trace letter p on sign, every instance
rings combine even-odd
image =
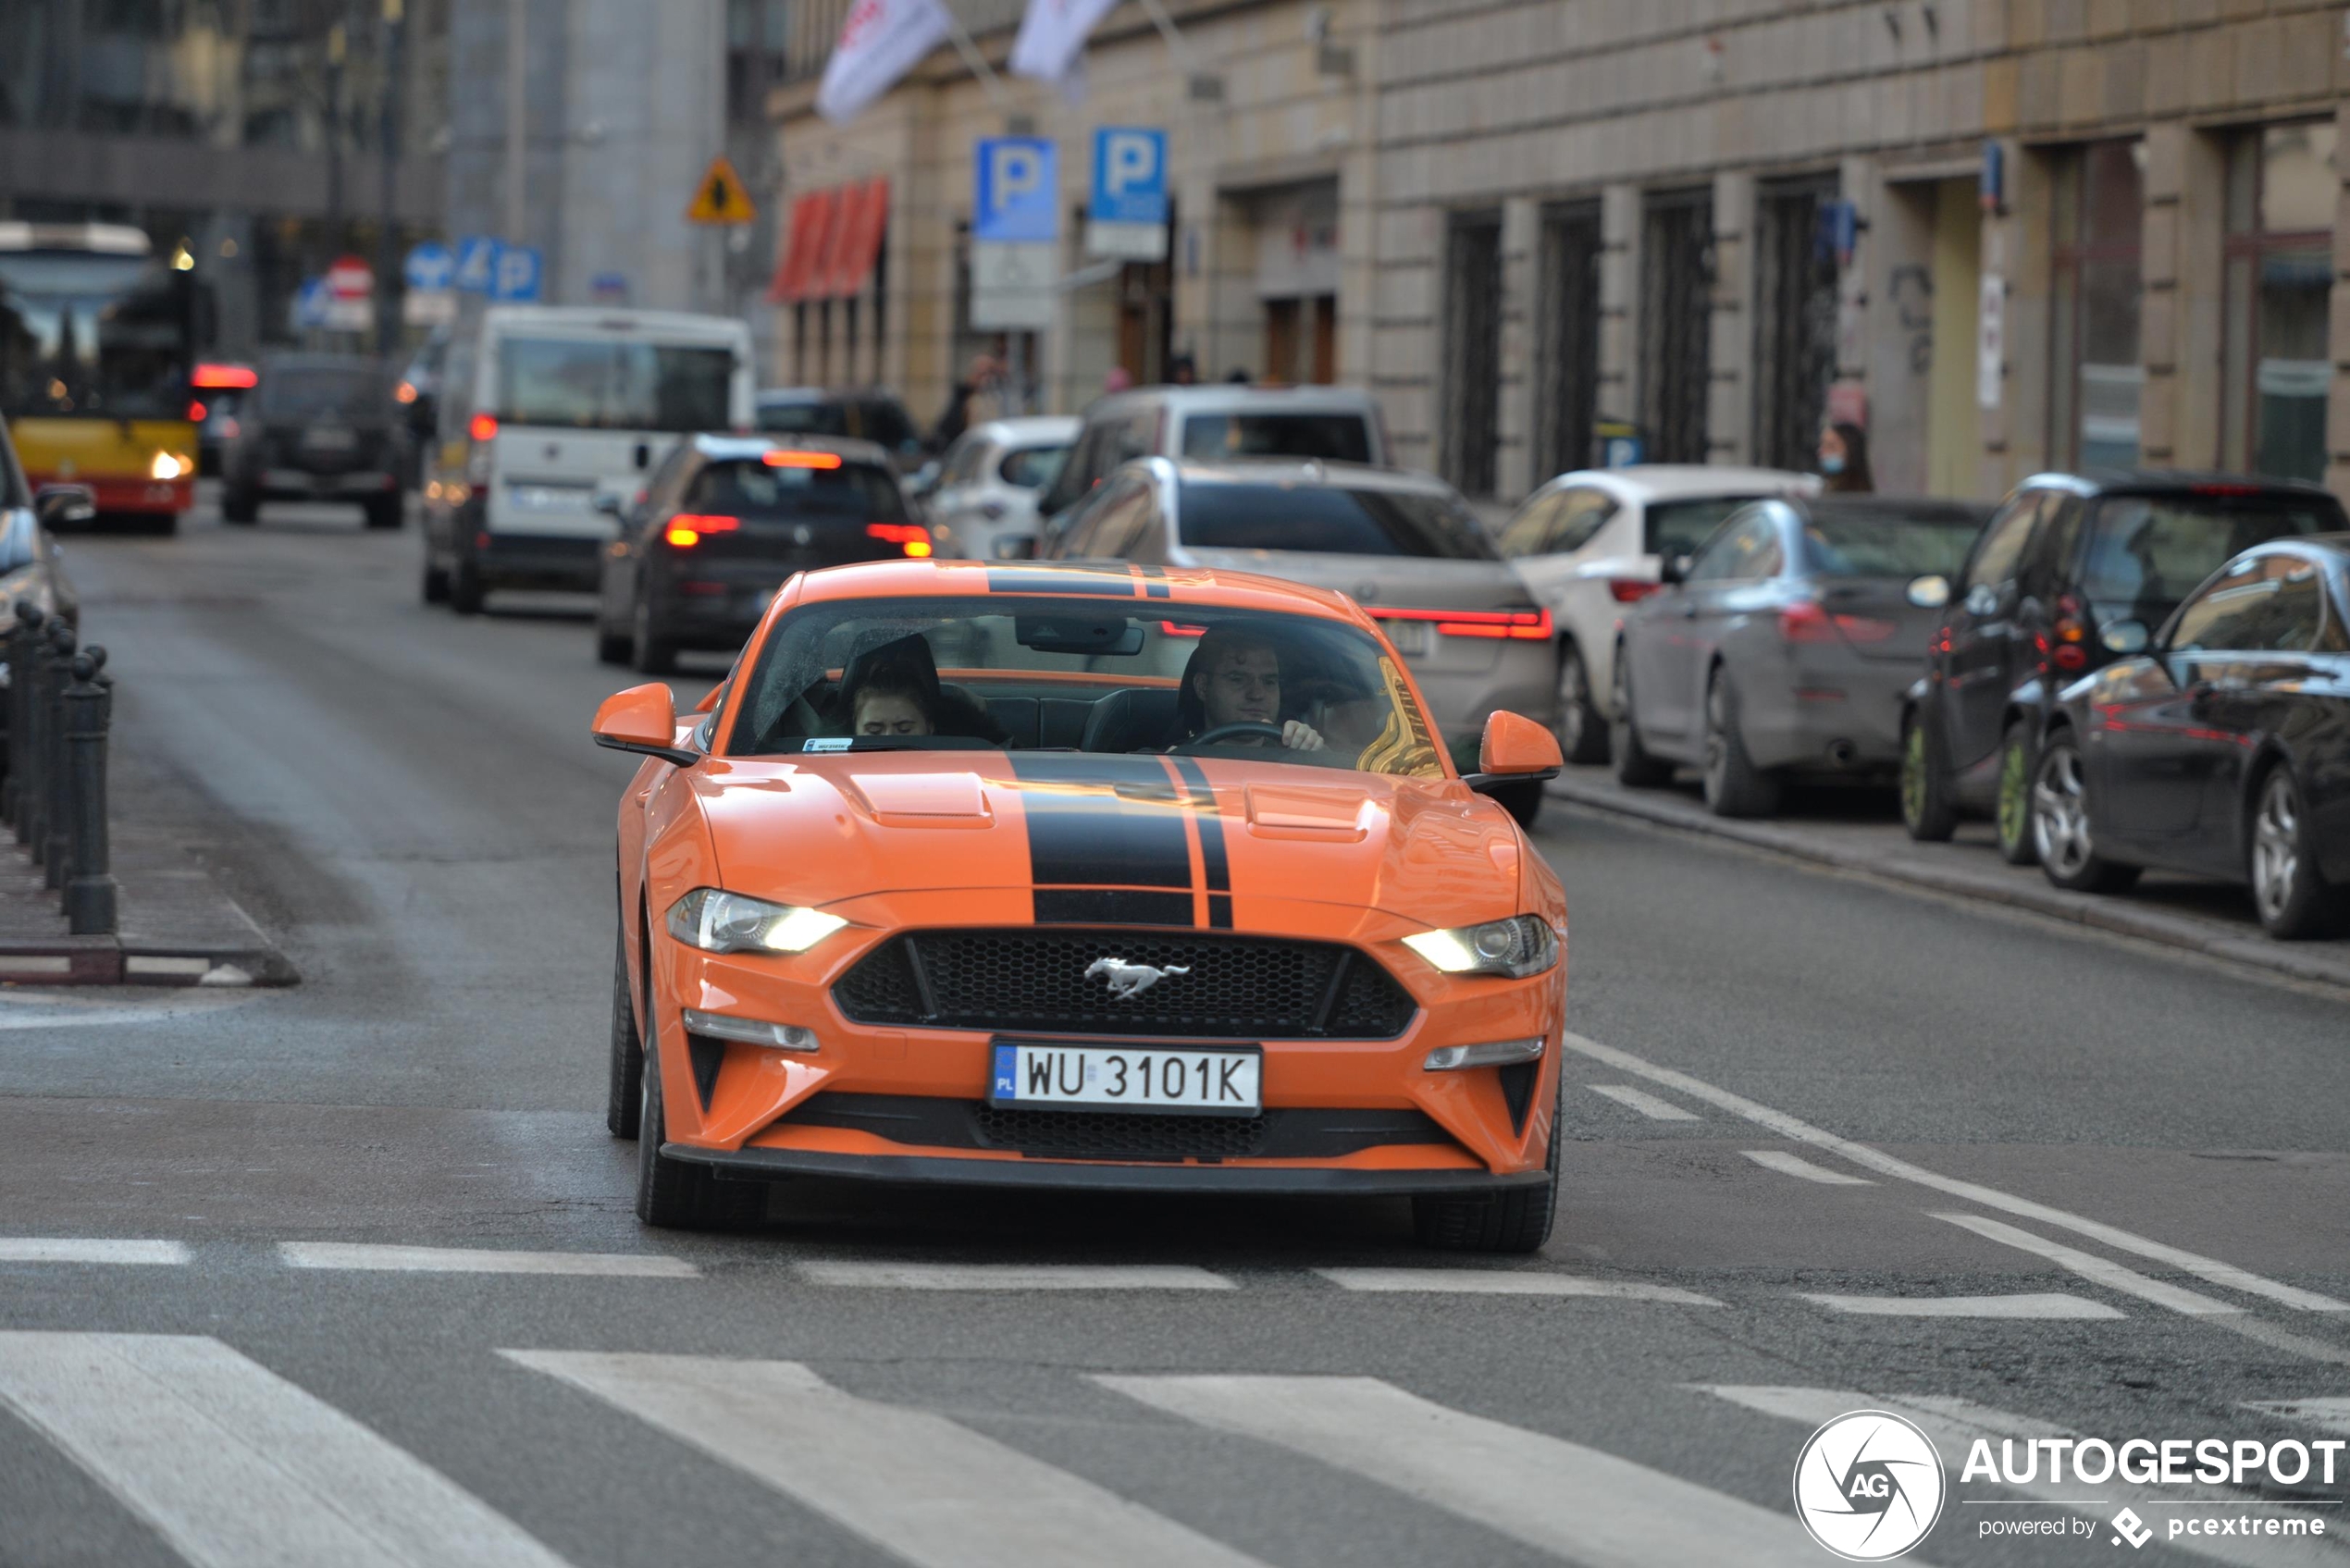
[[[1089,216],[1100,223],[1164,224],[1168,217],[1166,131],[1155,129],[1130,127],[1101,127],[1095,133],[1093,180]]]

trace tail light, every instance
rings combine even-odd
[[[257,373],[252,366],[229,363],[207,363],[196,364],[191,382],[197,389],[250,389],[257,384]]]
[[[780,468],[811,470],[836,470],[842,466],[842,457],[834,453],[819,451],[772,450],[761,455],[764,465]]]
[[[1855,643],[1874,643],[1888,640],[1899,632],[1897,623],[1868,617],[1830,612],[1815,601],[1804,600],[1785,607],[1779,611],[1778,622],[1781,638],[1787,643],[1819,643],[1841,640]]]
[[[932,556],[934,548],[928,529],[921,525],[878,523],[872,523],[865,525],[868,536],[880,540],[899,545],[905,556],[915,559],[924,559]]]
[[[1612,599],[1617,603],[1635,603],[1658,591],[1662,585],[1655,581],[1634,578],[1611,578],[1607,584]]]
[[[205,404],[200,401],[192,401],[187,409],[187,418],[191,423],[201,424],[206,419],[208,412]]]
[[[225,439],[235,439],[241,435],[241,423],[231,415],[222,420],[221,434]]]
[[[468,426],[468,434],[472,441],[478,444],[486,444],[495,440],[499,432],[499,421],[495,415],[488,413],[477,413],[472,416]]]
[[[741,521],[735,516],[681,513],[673,516],[665,527],[663,537],[668,545],[680,549],[691,549],[698,545],[704,536],[737,531]]]
[[[2057,603],[2057,614],[2053,626],[2053,645],[2048,657],[2059,669],[2076,672],[2086,668],[2089,661],[2087,646],[2090,629],[2082,601],[2073,594],[2060,596]]]
[[[1552,614],[1547,609],[1516,611],[1472,611],[1379,608],[1372,609],[1373,616],[1384,621],[1404,620],[1432,622],[1439,634],[1454,636],[1517,639],[1524,640],[1548,640],[1555,634]]]

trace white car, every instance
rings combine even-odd
[[[942,554],[985,560],[995,558],[998,539],[1033,537],[1039,531],[1038,498],[1058,475],[1082,425],[1075,416],[1003,418],[972,426],[946,451],[924,504]]]
[[[1558,724],[1562,750],[1569,761],[1596,764],[1609,759],[1608,722],[1615,711],[1614,653],[1616,626],[1628,606],[1656,590],[1663,558],[1691,553],[1730,512],[1754,498],[1817,492],[1818,476],[1772,469],[1656,464],[1568,472],[1535,490],[1501,530],[1498,543],[1540,604],[1551,611],[1560,635]]]

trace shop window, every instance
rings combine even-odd
[[[1541,476],[1587,466],[1592,460],[1599,364],[1601,217],[1598,202],[1580,202],[1544,214],[1538,256],[1538,312],[1541,328],[1538,393],[1536,473]]]
[[[1499,421],[1501,308],[1503,290],[1500,218],[1494,214],[1459,216],[1453,220],[1447,250],[1445,389],[1450,415],[1445,424],[1444,475],[1467,495],[1490,496],[1495,492]]]
[[[2140,355],[2141,237],[2145,150],[2141,141],[2125,139],[2061,150],[2052,157],[2052,271],[2049,450],[2053,463],[2061,467],[2134,465],[2140,458],[2139,394],[2144,377]]]
[[[1640,404],[1649,462],[1702,463],[1707,460],[1713,259],[1711,191],[1701,189],[1650,194],[1644,206],[1639,284]]]
[[[2222,343],[2221,462],[2226,467],[2278,477],[2321,480],[2326,467],[2329,302],[2333,278],[2331,224],[2341,184],[2335,167],[2336,129],[2331,120],[2270,126],[2236,133],[2228,142]]]

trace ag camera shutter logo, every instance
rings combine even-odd
[[[1846,1561],[1874,1562],[1899,1557],[1923,1540],[1937,1521],[1946,1499],[1946,1475],[1934,1444],[1915,1424],[1886,1411],[1857,1411],[1838,1416],[1814,1431],[1799,1456],[1793,1479],[1797,1514],[1816,1543]]]

